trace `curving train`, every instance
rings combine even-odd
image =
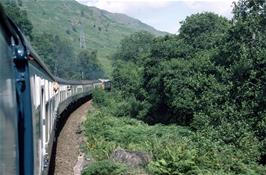
[[[36,175],[47,174],[50,156],[54,140],[55,129],[62,113],[74,103],[81,99],[88,98],[91,94],[91,90],[97,87],[102,87],[111,88],[110,80],[76,81],[69,81],[61,79],[52,75],[45,65],[34,51],[18,27],[8,18],[0,7],[0,101],[0,175]]]

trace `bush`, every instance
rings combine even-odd
[[[94,88],[92,95],[93,93],[93,103],[99,106],[105,106],[107,102],[107,96],[104,90],[100,88],[96,88],[95,90]]]
[[[91,164],[88,168],[86,168],[82,174],[83,175],[121,175],[125,173],[127,169],[126,166],[123,165],[118,163],[114,163],[113,161],[107,160],[102,160],[104,161],[99,161]]]

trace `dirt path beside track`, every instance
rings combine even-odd
[[[81,130],[80,126],[82,122],[86,120],[87,113],[89,109],[91,106],[91,101],[89,101],[84,104],[78,108],[72,113],[70,115],[59,135],[57,143],[56,154],[54,175],[74,175],[74,168],[75,166],[75,171],[79,171],[78,169],[82,163],[83,159],[85,159],[78,155],[80,155],[80,145],[85,142],[85,137],[82,132],[81,134]],[[75,175],[77,174],[79,173],[75,173]]]

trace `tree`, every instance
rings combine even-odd
[[[121,41],[121,45],[117,52],[113,55],[114,62],[112,75],[113,79],[112,84],[114,89],[118,91],[125,97],[125,101],[121,103],[126,105],[130,116],[140,118],[145,120],[146,115],[150,105],[146,99],[146,93],[143,87],[143,64],[147,58],[150,54],[154,38],[154,36],[147,32],[139,32],[131,35],[127,37]]]
[[[186,18],[185,21],[181,22],[180,32],[179,36],[184,39],[182,40],[187,44],[188,44],[193,47],[193,52],[195,52],[201,49],[208,49],[216,47],[219,45],[220,40],[221,40],[228,30],[230,26],[229,22],[226,18],[222,17],[210,12],[206,12],[204,13],[200,13],[192,15]]]
[[[104,73],[97,59],[97,51],[92,51],[90,52],[86,50],[84,50],[79,53],[78,58],[77,64],[79,69],[80,74],[80,78],[83,79],[92,79],[90,80],[102,78],[104,77]]]
[[[216,64],[224,68],[227,73],[224,80],[233,85],[230,91],[230,99],[231,103],[235,104],[238,111],[238,120],[246,121],[253,131],[264,145],[263,153],[265,156],[266,140],[265,130],[266,126],[265,122],[266,90],[265,92],[266,86],[265,84],[266,80],[266,62],[265,58],[266,52],[266,35],[265,33],[266,25],[265,21],[266,17],[266,5],[264,0],[241,0],[235,4],[234,13],[234,25],[228,33],[225,39],[225,44],[221,46],[219,55],[215,58]]]
[[[44,62],[52,72],[53,73],[55,73],[56,65],[57,64],[56,61],[57,61],[55,51],[55,47],[56,47],[54,43],[55,42],[54,35],[45,33],[41,33],[43,34],[35,35],[32,43],[32,44],[34,48],[38,54]]]
[[[148,55],[150,50],[151,46],[154,36],[151,34],[147,32],[137,32],[125,38],[121,41],[121,45],[117,52],[116,52],[113,57],[115,61],[116,60],[120,59],[126,61],[131,61],[135,63],[140,63],[143,61],[144,57]]]
[[[67,79],[72,79],[77,76],[76,75],[77,73],[76,74],[77,67],[76,69],[76,64],[75,59],[76,61],[76,56],[74,53],[74,51],[73,46],[72,46],[70,41],[60,39],[59,36],[55,36],[54,39],[54,43],[55,47],[54,48],[56,58],[55,65],[55,75]]]
[[[15,22],[25,35],[32,39],[32,34],[33,26],[31,22],[28,18],[27,13],[26,11],[21,9],[15,2],[7,2],[5,3],[4,4],[5,10],[8,16]]]
[[[53,34],[41,33],[43,34],[38,34],[34,36],[32,43],[37,52],[41,58],[55,76],[58,76],[62,78],[70,79],[75,78],[77,73],[77,69],[75,61],[76,57],[74,53],[73,48],[70,42],[63,40],[58,36],[52,35]]]

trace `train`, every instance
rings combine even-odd
[[[100,85],[101,83],[101,88],[107,91],[110,91],[111,89],[111,80],[107,79],[99,79]]]
[[[110,90],[112,83],[108,80],[94,80],[72,81],[65,80],[57,77],[52,74],[31,46],[21,31],[11,19],[5,14],[4,10],[0,6],[0,63],[1,67],[0,72],[0,175],[43,175],[48,173],[49,166],[52,147],[53,147],[55,130],[60,120],[60,115],[74,103],[81,99],[89,97],[93,89],[98,88],[104,88]]]

